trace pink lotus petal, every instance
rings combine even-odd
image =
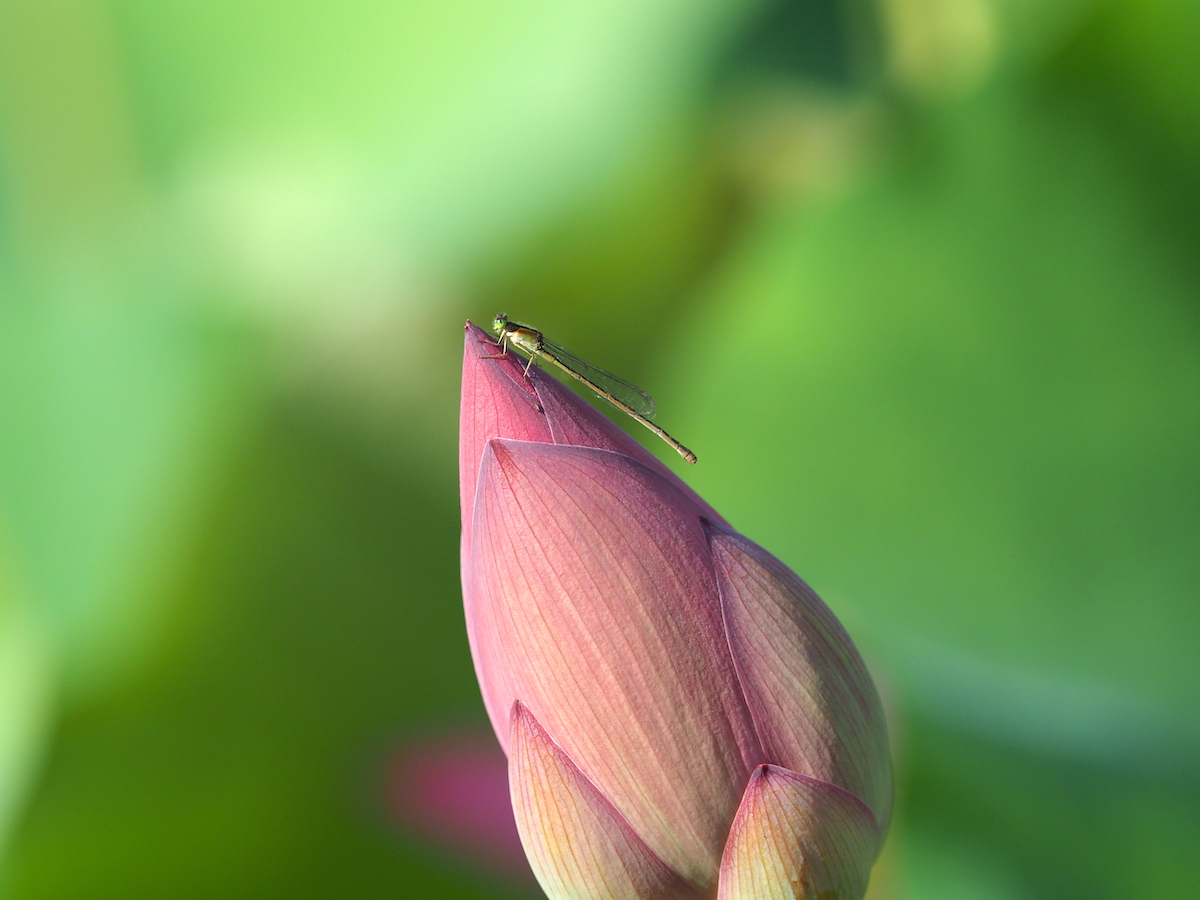
[[[521,836],[541,887],[552,900],[702,900],[701,892],[681,878],[652,851],[611,804],[580,771],[519,701],[513,706],[510,762],[513,803]]]
[[[653,454],[575,393],[565,389],[546,375],[543,380],[536,382],[537,394],[544,407],[555,443],[562,445],[583,446],[609,450],[629,456],[662,475],[692,500],[701,515],[723,523],[724,519],[672,471]]]
[[[498,344],[482,330],[468,322],[466,326],[460,414],[460,497],[462,505],[463,547],[467,546],[478,469],[483,448],[490,439],[500,437],[522,440],[551,442],[550,430],[531,383],[524,375],[524,366],[513,352],[501,355]]]
[[[721,865],[718,900],[860,900],[866,892],[870,868],[880,849],[882,835],[870,810],[859,799],[837,787],[778,767],[765,765],[757,769],[748,786],[732,828]]]
[[[707,539],[692,500],[657,472],[624,455],[594,449],[494,440],[484,453],[475,512],[471,583],[464,588],[475,597],[470,623],[484,698],[498,733],[504,734],[511,703],[521,699],[558,741],[566,753],[668,865],[696,884],[712,884],[729,825],[751,769],[763,759],[728,651]]]
[[[389,763],[387,775],[388,808],[394,817],[410,830],[449,849],[523,881],[534,881],[519,837],[509,794],[507,761],[493,734],[453,734],[413,744],[400,750]]]
[[[731,647],[748,703],[768,760],[813,778],[836,784],[865,801],[883,823],[889,818],[893,778],[888,760],[887,738],[881,703],[860,655],[834,615],[809,587],[777,559],[743,536],[712,526],[709,533]]]
[[[464,591],[464,606],[468,624],[474,619],[472,593],[464,588],[471,582],[470,564],[471,527],[480,459],[487,441],[499,436],[534,441],[551,441],[550,430],[530,381],[525,378],[524,368],[515,353],[501,354],[499,344],[468,321],[465,326],[463,375],[460,412],[460,442],[459,451],[461,519],[462,523],[460,565]],[[483,678],[473,630],[469,628],[468,635],[478,677]],[[507,733],[506,729],[496,733],[505,741]]]

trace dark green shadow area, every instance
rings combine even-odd
[[[176,602],[177,626],[157,665],[138,683],[65,721],[38,795],[14,847],[12,898],[190,898],[345,897],[516,898],[530,895],[414,842],[388,821],[383,793],[385,759],[404,739],[460,725],[487,729],[467,647],[458,580],[458,528],[452,484],[436,487],[383,470],[340,435],[297,407],[268,415],[261,437],[240,462],[217,503]]]
[[[896,829],[905,859],[905,880],[917,896],[935,898],[952,895],[1043,900],[1122,900],[1133,897],[1180,898],[1191,896],[1200,880],[1200,866],[1194,850],[1200,838],[1200,779],[1197,770],[1165,772],[1112,767],[1071,758],[1034,753],[1002,742],[988,741],[918,716],[910,719],[905,727],[907,772],[901,784],[901,816]]]

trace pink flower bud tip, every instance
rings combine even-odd
[[[466,324],[460,443],[463,590],[469,638],[481,691],[495,730],[509,757],[510,789],[523,846],[549,898],[673,898],[861,900],[889,818],[892,790],[886,731],[878,695],[851,639],[821,600],[782,563],[738,533],[652,454],[560,382],[501,349],[485,332]]]

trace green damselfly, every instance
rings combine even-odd
[[[506,351],[509,344],[526,354],[531,366],[536,357],[546,360],[583,384],[596,394],[624,412],[661,438],[689,463],[697,463],[696,455],[651,420],[655,410],[654,401],[647,393],[631,383],[591,364],[561,346],[549,340],[538,330],[512,321],[502,314],[494,318],[492,328],[499,338],[502,350]]]

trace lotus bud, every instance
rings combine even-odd
[[[587,402],[468,323],[465,342],[460,443],[463,590],[469,639],[479,683],[492,725],[508,756],[510,791],[521,839],[535,873],[551,900],[665,900],[669,898],[860,900],[887,827],[893,793],[886,730],[878,694],[852,641],[825,604],[781,562],[741,535],[661,462]]]

